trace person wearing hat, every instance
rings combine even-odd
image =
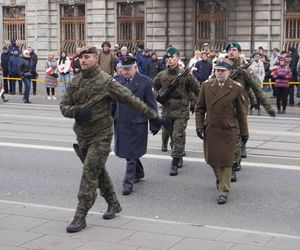
[[[18,68],[20,64],[21,58],[19,54],[19,50],[16,48],[15,48],[12,55],[9,58],[8,65],[9,77],[14,78],[18,78],[20,77],[19,73]],[[10,93],[11,95],[15,95],[16,93],[16,81],[17,80],[13,79],[9,81],[10,83]],[[21,96],[22,92],[22,80],[18,80],[19,86],[19,93]]]
[[[147,74],[147,67],[152,58],[151,55],[151,50],[147,48],[145,48],[142,54],[138,58],[137,56],[137,61],[138,71],[142,74]]]
[[[139,182],[145,175],[143,166],[140,159],[147,151],[148,127],[148,119],[150,126],[150,130],[153,135],[157,134],[160,128],[155,122],[153,122],[136,111],[131,107],[119,101],[115,101],[113,107],[112,112],[114,120],[114,149],[115,155],[126,160],[126,169],[123,181],[123,189],[122,191],[123,195],[129,195],[133,190],[134,183]],[[137,97],[144,102],[151,108],[157,112],[157,103],[152,90],[153,81],[148,77],[142,74],[137,71],[136,58],[129,56],[121,58],[121,64],[122,70],[121,75],[114,78],[128,89]]]
[[[111,45],[108,41],[104,41],[101,46],[102,50],[100,51],[99,60],[100,69],[104,71],[110,75],[113,76],[115,67],[115,55],[111,52],[110,47],[111,49]]]
[[[163,124],[163,120],[159,117],[157,111],[149,107],[143,102],[133,95],[131,91],[115,80],[109,75],[100,69],[98,63],[99,57],[96,47],[88,46],[80,49],[78,55],[80,59],[81,72],[72,79],[68,89],[60,103],[60,109],[63,116],[76,120],[73,128],[76,135],[78,144],[72,145],[83,164],[83,171],[78,196],[78,205],[73,219],[66,229],[67,233],[74,233],[79,231],[86,227],[86,217],[88,212],[95,202],[97,194],[96,189],[99,188],[101,193],[108,205],[107,211],[103,215],[103,219],[113,219],[117,213],[121,212],[122,208],[118,201],[110,178],[105,166],[110,150],[110,146],[113,134],[111,111],[112,101],[115,100],[123,103],[129,105],[144,116],[149,118],[159,126]]]
[[[6,46],[3,46],[1,56],[1,64],[2,74],[3,78],[7,78],[9,75],[8,65],[9,59],[11,55],[11,54],[8,53],[8,50]],[[9,88],[8,79],[3,79],[3,83],[4,93],[9,93]]]
[[[250,96],[250,92],[253,91],[256,98],[259,102],[264,108],[270,116],[274,117],[276,116],[275,111],[271,104],[271,103],[264,93],[259,84],[260,81],[256,74],[250,69],[244,69],[236,76],[234,80],[242,84],[245,90],[246,97]],[[243,66],[240,59],[241,51],[241,47],[239,43],[235,42],[229,42],[226,48],[227,54],[228,59],[233,63],[232,68],[233,73],[239,69],[239,68]],[[240,135],[238,132],[237,136],[238,140],[237,139],[236,152],[233,167],[233,171],[241,171],[241,147],[244,147],[244,151],[243,158],[247,157],[246,156],[246,151],[245,146],[240,140]],[[246,102],[247,106],[249,105],[248,98],[246,98]],[[236,179],[231,180],[236,182]]]
[[[242,140],[246,143],[248,139],[248,134],[247,111],[244,90],[243,86],[239,83],[229,78],[231,72],[232,62],[226,58],[218,61],[215,67],[215,78],[207,81],[202,84],[199,97],[195,109],[196,134],[203,140],[204,154],[205,160],[213,169],[216,179],[218,194],[217,204],[225,204],[230,190],[231,171],[235,153],[235,144],[237,131],[239,126]]]
[[[292,72],[290,68],[287,64],[286,58],[284,57],[279,57],[279,64],[277,68],[272,71],[272,76],[275,81],[275,89],[276,97],[277,113],[280,114],[285,114],[288,100],[289,90],[289,80],[290,80],[292,76]]]
[[[172,126],[170,129],[166,129],[167,135],[171,135],[171,141],[172,145],[171,154],[172,160],[169,173],[172,177],[178,175],[178,168],[182,168],[185,143],[185,131],[186,129],[190,111],[190,106],[189,108],[191,94],[194,93],[196,97],[198,97],[199,91],[199,84],[195,78],[191,74],[187,74],[180,79],[176,86],[166,98],[165,102],[161,103],[162,107],[162,116],[172,120]],[[180,56],[179,55],[179,51],[174,47],[170,47],[167,51],[166,55],[167,57],[167,68],[159,73],[154,79],[154,89],[159,96],[163,96],[170,89],[170,85],[184,70],[179,65]]]

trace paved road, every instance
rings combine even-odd
[[[300,189],[300,119],[298,115],[300,108],[293,107],[286,116],[281,115],[275,119],[265,116],[249,116],[250,130],[250,139],[248,145],[248,157],[244,163],[242,171],[238,175],[238,182],[233,184],[228,204],[224,206],[217,206],[216,201],[216,191],[214,177],[211,169],[203,161],[202,143],[194,134],[194,117],[191,117],[187,131],[187,144],[186,148],[187,156],[184,162],[184,166],[177,177],[169,177],[168,172],[170,160],[169,154],[160,152],[160,136],[149,135],[149,153],[142,160],[146,169],[146,177],[144,181],[136,185],[132,195],[125,197],[121,195],[121,184],[124,171],[124,161],[111,154],[107,165],[120,200],[124,208],[122,214],[140,217],[152,218],[157,217],[161,219],[237,228],[295,235],[299,235],[300,227],[299,223]],[[75,139],[72,129],[72,120],[63,118],[60,113],[56,102],[49,102],[36,98],[33,105],[18,104],[19,100],[15,97],[8,103],[0,106],[0,152],[1,166],[0,199],[73,208],[76,204],[76,198],[81,172],[81,165],[79,160],[73,152],[71,146]],[[101,197],[93,207],[93,211],[102,211],[107,207]]]

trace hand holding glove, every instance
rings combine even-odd
[[[241,139],[244,144],[246,144],[248,140],[249,136],[250,135],[241,135]]]
[[[151,132],[153,136],[157,134],[159,131],[159,129],[154,129],[152,130],[151,131]]]
[[[196,131],[198,137],[203,140],[204,138],[204,129],[202,128],[197,128]]]
[[[91,120],[91,111],[89,109],[85,108],[81,107],[83,108],[78,108],[75,113],[75,118],[76,122],[87,122]]]

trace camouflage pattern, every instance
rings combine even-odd
[[[256,98],[259,102],[265,109],[270,115],[275,114],[275,112],[271,104],[271,103],[264,93],[260,86],[260,81],[254,72],[249,69],[245,70],[243,70],[234,80],[240,83],[244,86],[245,91],[249,97],[250,88],[254,93]],[[233,72],[235,71],[242,66],[240,59],[232,61],[233,63]]]
[[[74,119],[77,109],[83,107],[90,110],[92,115],[91,121],[85,122],[75,122],[73,129],[76,134],[79,147],[79,154],[84,161],[83,168],[83,172],[78,197],[79,202],[77,207],[76,214],[80,216],[85,216],[94,203],[96,198],[96,189],[99,188],[102,195],[109,204],[116,202],[116,197],[111,180],[105,169],[105,163],[109,154],[113,132],[112,127],[111,106],[113,98],[114,99],[129,105],[145,116],[151,119],[157,117],[157,112],[149,107],[138,98],[132,94],[130,90],[114,80],[111,76],[100,70],[98,64],[90,69],[83,71],[74,78],[71,82],[68,90],[65,94],[60,104],[60,108],[63,116]]]
[[[170,118],[173,122],[173,126],[165,132],[171,135],[171,139],[172,149],[171,156],[175,158],[179,158],[183,156],[184,152],[185,144],[185,131],[189,117],[189,107],[191,95],[193,92],[197,97],[199,93],[199,82],[189,74],[179,80],[179,83],[175,91],[174,95],[177,98],[170,98],[166,103],[162,104],[162,116]],[[173,69],[168,68],[158,74],[154,80],[154,88],[158,95],[162,95],[167,91],[168,86],[178,75],[184,71],[183,69],[177,67]]]

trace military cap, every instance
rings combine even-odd
[[[227,58],[224,58],[220,59],[216,62],[215,69],[228,70],[232,69],[232,67],[233,63],[228,59]]]
[[[125,56],[121,57],[121,67],[124,68],[129,68],[133,65],[135,64],[136,60],[134,57],[130,56]]]
[[[86,46],[86,47],[81,48],[79,54],[79,58],[83,53],[87,54],[98,53],[97,48],[95,47],[90,46]]]
[[[168,53],[166,54],[168,59],[168,57],[170,57],[175,54],[179,52],[175,47],[172,47],[168,48],[166,52]]]
[[[237,48],[239,52],[240,50],[241,52],[241,47],[239,43],[237,42],[232,42],[228,43],[228,44],[226,48],[227,53],[229,49],[232,48]]]

